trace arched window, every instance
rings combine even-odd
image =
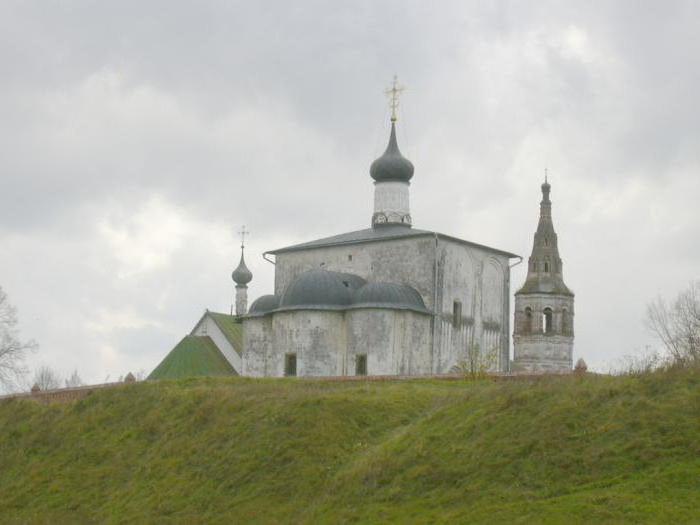
[[[543,331],[545,334],[549,334],[553,333],[553,313],[551,308],[548,307],[543,310]]]
[[[544,264],[544,269],[545,273],[548,273],[549,271],[549,264],[550,263],[546,262]]]
[[[546,236],[544,239],[544,244],[545,246],[549,246],[549,240]]]
[[[532,332],[532,321],[533,317],[532,312],[532,308],[526,306],[525,311],[525,316],[524,325],[523,329],[524,333],[528,334]]]
[[[453,305],[453,326],[456,328],[460,327],[461,323],[462,313],[462,303],[458,300],[454,300]]]

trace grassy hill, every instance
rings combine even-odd
[[[184,522],[336,523],[369,522],[481,522],[538,523],[619,522],[700,523],[700,373],[696,370],[679,370],[632,377],[551,378],[533,381],[460,381],[332,382],[227,378],[137,384],[100,392],[73,404],[48,406],[17,400],[0,403],[0,522],[43,523],[163,521]]]

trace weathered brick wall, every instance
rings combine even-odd
[[[0,396],[0,401],[10,399],[30,399],[43,404],[60,403],[70,402],[85,398],[98,390],[122,387],[128,387],[130,383],[119,382],[115,383],[110,383],[69,388],[23,393]]]

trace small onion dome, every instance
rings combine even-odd
[[[263,315],[268,313],[275,309],[279,306],[280,298],[275,295],[267,294],[269,295],[264,295],[255,300],[251,305],[247,315]]]
[[[395,127],[395,123],[392,122],[390,138],[387,148],[383,155],[375,160],[370,167],[370,174],[373,179],[378,182],[391,181],[398,181],[407,182],[412,178],[414,171],[414,166],[410,161],[402,156],[397,144]]]
[[[305,272],[296,277],[289,285],[282,296],[280,303],[280,309],[287,308],[296,308],[311,307],[315,308],[332,307],[342,307],[352,304],[352,291],[366,282],[358,276],[320,269],[313,269]]]
[[[243,252],[242,251],[240,261],[238,266],[232,273],[232,278],[235,283],[242,286],[247,284],[251,281],[253,276],[252,274],[245,264]]]

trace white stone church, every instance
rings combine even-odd
[[[516,294],[514,360],[510,360],[510,267],[523,259],[513,253],[432,231],[413,228],[408,194],[415,167],[400,152],[396,137],[396,118],[393,114],[387,150],[371,164],[370,173],[374,186],[374,206],[371,227],[265,252],[266,258],[274,257],[275,270],[274,293],[258,297],[247,309],[247,286],[253,277],[243,258],[231,276],[236,284],[236,316],[207,311],[192,331],[171,352],[151,374],[152,379],[198,375],[234,374],[254,377],[448,374],[475,365],[492,372],[568,372],[572,366],[573,332],[573,293],[564,285],[561,262],[551,218],[550,187],[545,181],[539,223],[525,285]]]

